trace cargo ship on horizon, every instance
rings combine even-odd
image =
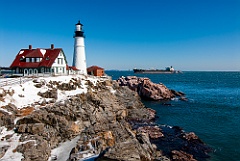
[[[145,73],[149,74],[147,73],[152,74],[170,74],[179,73],[183,73],[180,71],[173,70],[175,69],[171,66],[172,67],[166,67],[164,71],[164,69],[139,69],[135,68],[133,69],[134,73]]]

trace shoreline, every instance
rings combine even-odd
[[[23,157],[30,159],[33,152],[36,158],[41,157],[43,161],[49,159],[51,150],[57,147],[63,142],[67,140],[71,140],[77,136],[79,137],[76,146],[70,151],[69,158],[86,158],[80,152],[86,151],[90,155],[101,154],[99,159],[108,158],[115,159],[120,158],[124,160],[129,160],[134,153],[135,160],[142,160],[143,155],[146,160],[158,159],[163,158],[167,159],[175,157],[193,158],[193,155],[181,151],[181,149],[175,149],[168,152],[160,149],[160,144],[154,144],[150,141],[164,142],[169,144],[168,132],[176,134],[176,139],[195,148],[201,148],[205,149],[205,144],[193,133],[187,133],[178,127],[161,127],[154,122],[156,118],[156,111],[145,107],[137,93],[125,87],[120,87],[117,82],[106,79],[80,77],[82,78],[68,77],[68,79],[64,78],[61,83],[59,78],[54,81],[52,79],[45,80],[39,79],[22,85],[19,91],[21,93],[16,93],[18,88],[14,88],[14,92],[8,91],[0,92],[2,100],[8,98],[7,96],[14,95],[18,96],[20,100],[28,96],[23,92],[27,92],[25,85],[29,88],[31,84],[35,90],[39,88],[39,96],[46,97],[47,101],[37,104],[30,104],[30,106],[38,108],[23,107],[19,104],[22,109],[10,104],[4,104],[4,111],[0,110],[1,118],[3,125],[10,130],[15,128],[14,133],[20,135],[19,145],[15,148],[17,152],[23,154]],[[3,136],[3,141],[9,141],[10,138]],[[66,97],[58,94],[71,94],[73,95]],[[76,91],[81,92],[76,95]],[[36,149],[37,144],[38,150]]]

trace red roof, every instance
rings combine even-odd
[[[59,54],[62,50],[61,48],[47,49],[42,49],[36,48],[38,49],[21,49],[17,55],[16,55],[15,59],[12,63],[10,67],[10,68],[19,67],[23,68],[24,67],[29,68],[46,67],[51,67],[55,60],[58,56]],[[32,62],[20,61],[26,58],[41,58],[43,59],[39,62]]]
[[[87,70],[87,71],[98,70],[96,69],[104,70],[104,69],[98,66],[90,66],[92,67],[88,67]]]
[[[79,69],[75,68],[77,67],[71,66],[67,66],[67,70],[72,70],[79,71]]]

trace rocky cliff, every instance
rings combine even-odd
[[[149,78],[144,78],[133,76],[128,76],[126,77],[120,77],[117,81],[120,86],[126,86],[130,89],[137,92],[142,99],[152,100],[157,101],[165,100],[169,100],[175,97],[179,97],[182,100],[186,101],[187,99],[186,97],[185,99],[185,94],[181,92],[176,92],[178,91],[168,89],[165,85],[161,83],[157,84],[152,82]]]
[[[185,133],[181,128],[160,127],[154,123],[155,115],[155,111],[151,109],[144,107],[137,92],[132,91],[127,87],[122,87],[114,81],[96,78],[89,80],[85,78],[72,78],[68,82],[39,80],[33,80],[34,88],[39,89],[44,87],[45,90],[41,90],[37,92],[39,97],[44,98],[45,101],[33,103],[29,106],[19,108],[13,104],[9,103],[0,107],[0,130],[1,134],[0,138],[2,143],[0,146],[0,159],[5,160],[39,161],[56,160],[63,160],[74,161],[93,156],[97,157],[98,161],[105,160],[147,161],[158,160],[194,160],[200,156],[208,157],[206,153],[209,149],[194,133]],[[9,96],[14,95],[14,91],[4,89],[1,90],[0,98],[4,103]],[[79,90],[80,89],[85,92],[74,93],[72,96],[67,92]],[[173,146],[167,150],[165,146],[170,144]],[[62,96],[63,93],[68,94],[67,98]],[[60,95],[63,99],[59,100]],[[23,94],[25,98],[28,95]]]

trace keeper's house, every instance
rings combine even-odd
[[[62,49],[63,48],[54,48],[54,44],[51,44],[51,48],[45,49],[35,48],[37,49],[32,49],[32,44],[31,46],[30,44],[28,49],[21,49],[12,63],[10,67],[14,74],[23,74],[24,76],[28,75],[49,74],[53,74],[57,75],[59,74],[63,75],[65,74],[69,74],[68,71],[67,61],[64,53]]]

